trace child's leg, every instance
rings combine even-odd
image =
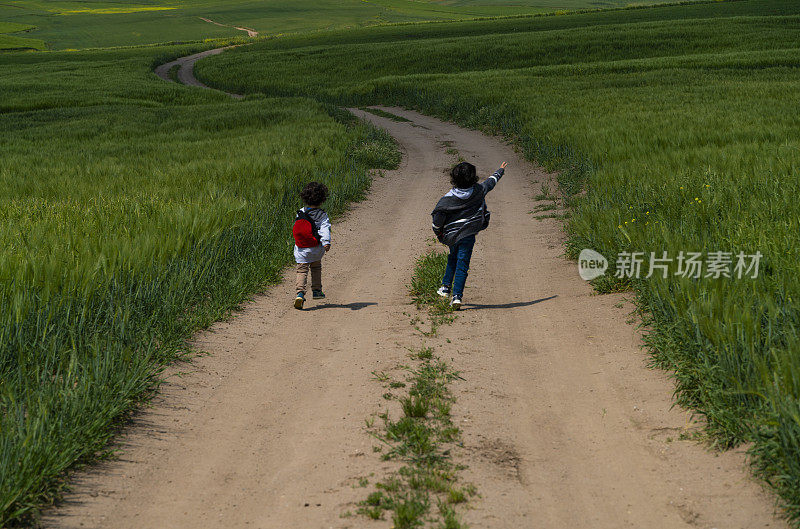
[[[307,283],[307,276],[309,269],[309,263],[297,263],[296,268],[296,292],[305,292]]]
[[[321,261],[322,260],[310,263],[311,279],[311,286],[312,290],[321,291],[322,289],[322,270]]]
[[[452,288],[454,276],[456,271],[457,259],[457,246],[453,246],[455,247],[450,247],[450,251],[447,262],[445,273],[443,277],[442,284],[448,289]]]
[[[467,277],[472,253],[475,242],[475,235],[464,238],[457,244],[457,261],[452,294],[455,297],[462,298]]]

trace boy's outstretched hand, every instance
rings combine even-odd
[[[502,162],[500,168],[505,169],[507,165],[507,162],[503,161],[505,162]]]
[[[326,252],[330,250],[331,246],[330,244],[326,244],[325,246],[324,244],[324,248]]]

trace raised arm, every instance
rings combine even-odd
[[[488,178],[479,184],[483,187],[485,194],[492,190],[500,179],[501,179],[504,173],[504,170],[507,165],[507,162],[502,162],[500,168],[496,171]]]

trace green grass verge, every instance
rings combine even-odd
[[[40,505],[52,502],[63,485],[66,470],[102,454],[117,424],[157,386],[164,365],[185,355],[184,340],[278,278],[292,251],[290,227],[301,187],[310,179],[325,182],[332,192],[326,207],[334,218],[353,200],[360,200],[370,183],[369,169],[395,167],[400,157],[390,136],[361,123],[348,113],[307,99],[257,97],[238,102],[214,91],[187,88],[162,81],[151,72],[152,63],[196,50],[187,47],[99,52],[0,55],[0,142],[4,154],[0,158],[0,526],[32,522]]]
[[[23,50],[33,50],[40,51],[45,49],[45,44],[42,40],[23,37],[17,34],[35,29],[36,27],[24,24],[5,22],[0,21],[0,52],[16,51]]]
[[[631,284],[650,329],[648,338],[656,363],[675,372],[678,402],[705,415],[711,436],[721,448],[751,441],[755,468],[782,495],[788,515],[797,523],[800,518],[800,350],[796,330],[800,325],[800,242],[798,238],[800,138],[796,117],[800,112],[800,64],[795,44],[800,36],[800,4],[775,0],[752,0],[670,6],[558,16],[383,28],[295,37],[264,43],[202,62],[197,68],[205,82],[243,93],[300,94],[351,105],[400,105],[513,139],[528,158],[560,172],[559,181],[571,213],[568,222],[570,254],[590,247],[613,259],[620,251],[668,252],[675,257],[679,251],[763,253],[761,272],[756,280],[652,278]],[[602,289],[620,288],[618,282],[606,281]]]

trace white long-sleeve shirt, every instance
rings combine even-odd
[[[306,248],[300,248],[294,245],[294,256],[297,263],[309,263],[321,260],[325,253],[324,246],[331,243],[331,224],[328,216],[326,212],[320,208],[305,207],[301,209],[306,212],[312,218],[318,230],[320,237],[320,244],[314,247]]]

